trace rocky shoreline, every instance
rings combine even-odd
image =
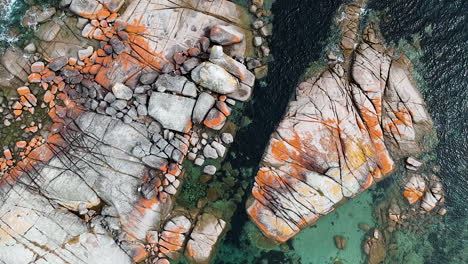
[[[271,33],[271,25],[262,22],[262,2],[254,2],[256,19],[251,29],[248,11],[233,3],[222,0],[206,1],[124,0],[62,0],[59,9],[34,7],[27,11],[22,25],[39,28],[35,32],[37,39],[23,48],[9,48],[2,58],[2,86],[8,89],[4,115],[8,117],[3,125],[13,131],[26,120],[37,118],[45,125],[32,123],[22,136],[30,141],[11,139],[1,160],[2,217],[0,243],[1,261],[11,263],[166,263],[184,259],[191,263],[208,263],[230,222],[222,210],[216,208],[216,190],[202,199],[190,200],[196,207],[179,201],[196,191],[183,186],[185,181],[199,180],[216,187],[219,166],[233,140],[237,125],[229,119],[233,111],[239,111],[237,105],[250,99],[257,74],[267,71],[261,61],[270,55],[264,39],[253,41],[252,31],[266,39]],[[252,58],[255,48],[259,58]]]

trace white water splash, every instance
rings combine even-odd
[[[13,7],[17,1],[18,0],[0,0],[0,16],[4,17],[2,18],[7,18],[10,16],[13,9]]]

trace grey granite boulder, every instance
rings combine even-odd
[[[159,90],[165,90],[181,94],[185,84],[187,82],[187,78],[183,76],[177,75],[173,76],[169,74],[164,74],[159,77],[155,83],[156,88]]]
[[[154,82],[159,75],[159,73],[155,71],[147,73],[143,73],[140,77],[140,82],[145,85],[154,83]]]
[[[227,94],[228,97],[235,99],[239,101],[246,101],[251,97],[252,93],[252,88],[242,83],[241,82],[239,89],[238,89],[232,93]]]
[[[226,70],[219,66],[210,62],[204,62],[196,67],[191,73],[192,80],[193,80],[198,84],[208,89],[221,94],[226,94],[235,92],[239,86],[238,80],[231,75]]]
[[[215,102],[215,98],[211,95],[205,92],[202,92],[197,99],[192,115],[192,118],[195,124],[196,122],[197,124],[202,123],[209,110],[214,106]]]
[[[125,85],[121,83],[116,83],[112,88],[112,92],[113,92],[115,97],[119,99],[128,100],[130,100],[132,97],[133,93],[131,89]]]
[[[53,59],[48,65],[48,68],[53,71],[57,71],[61,69],[63,67],[68,63],[68,61],[67,57],[63,56]]]
[[[215,45],[211,49],[209,60],[214,63],[220,66],[230,73],[237,77],[240,81],[252,87],[255,82],[255,75],[246,68],[246,66],[227,55],[223,51],[223,47]]]
[[[149,103],[148,111],[149,115],[155,119],[165,128],[173,130],[180,132],[186,132],[190,126],[192,111],[194,107],[196,101],[193,99],[175,95],[157,92],[153,92],[150,98]]]
[[[208,263],[215,251],[217,245],[226,229],[227,226],[225,221],[207,213],[200,216],[199,217],[187,243],[185,254],[186,258],[192,263]]]
[[[219,157],[218,153],[216,149],[210,145],[206,145],[203,150],[203,154],[206,158],[217,159]]]
[[[87,18],[91,18],[93,14],[103,7],[95,0],[73,0],[69,8],[72,12],[79,16],[85,17]]]
[[[210,40],[221,45],[229,45],[241,42],[244,38],[244,35],[235,28],[232,26],[217,25],[213,27],[212,26],[210,33]]]
[[[187,81],[184,86],[182,93],[183,95],[191,97],[197,97],[197,89],[196,85],[192,82],[191,81]]]

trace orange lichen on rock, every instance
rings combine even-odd
[[[28,87],[25,86],[17,88],[17,91],[19,95],[25,95],[30,94],[30,89]]]
[[[425,181],[419,176],[412,176],[408,182],[405,186],[404,190],[403,195],[407,199],[410,204],[412,204],[419,200],[424,194],[426,187]]]
[[[40,83],[41,81],[41,75],[38,73],[33,73],[29,75],[28,80],[31,83]]]
[[[128,42],[131,47],[135,57],[141,62],[147,66],[151,67],[155,70],[161,70],[163,65],[169,62],[162,56],[162,55],[156,52],[151,50],[148,39],[144,36],[149,34],[147,29],[145,25],[140,23],[138,20],[134,20],[134,22],[130,24],[127,24],[125,30],[129,33],[129,37]]]

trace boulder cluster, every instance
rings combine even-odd
[[[407,163],[407,168],[411,171],[410,176],[404,187],[403,195],[407,200],[410,205],[415,205],[419,204],[421,208],[427,211],[432,211],[437,205],[441,206],[438,211],[442,216],[446,213],[446,209],[442,207],[445,202],[445,196],[442,183],[439,177],[434,174],[417,173],[423,163],[410,156],[406,161]],[[392,220],[398,221],[400,217],[394,216]]]

